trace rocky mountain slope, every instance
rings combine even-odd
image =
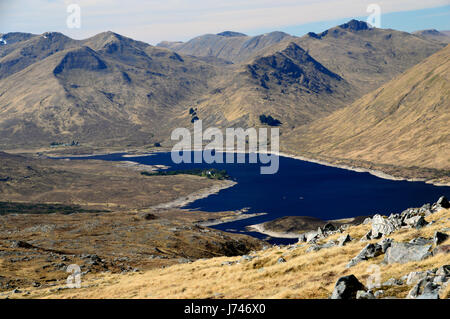
[[[25,37],[25,40],[0,46],[0,102],[1,108],[0,133],[2,145],[16,146],[25,144],[38,146],[56,142],[65,142],[73,140],[81,140],[85,143],[93,142],[103,144],[133,144],[138,140],[141,145],[153,142],[153,136],[165,130],[163,118],[169,118],[179,105],[204,92],[208,86],[208,81],[216,72],[214,67],[201,61],[187,57],[183,58],[174,52],[154,47],[110,32],[107,32],[83,41],[75,41],[58,33],[54,33]]]

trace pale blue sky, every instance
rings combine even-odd
[[[39,34],[48,31],[58,31],[77,39],[82,39],[103,31],[110,30],[140,40],[155,44],[163,40],[186,40],[205,33],[216,33],[226,30],[238,31],[253,35],[277,30],[296,35],[302,35],[310,31],[319,32],[354,18],[365,20],[369,14],[366,10],[368,5],[374,3],[381,7],[381,27],[409,31],[434,28],[440,30],[450,30],[450,0],[386,0],[382,1],[366,0],[186,0],[6,0],[0,0],[0,33],[15,31],[28,32]],[[74,3],[79,4],[81,9],[81,29],[69,29],[66,24],[68,14],[66,10],[68,5]]]

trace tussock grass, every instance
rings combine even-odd
[[[30,296],[40,298],[328,298],[331,293],[338,278],[345,275],[354,274],[364,285],[373,273],[372,265],[379,267],[381,283],[391,278],[400,278],[412,271],[424,271],[450,263],[450,256],[446,254],[438,254],[422,261],[387,265],[382,263],[384,255],[360,263],[348,270],[346,266],[350,259],[356,256],[368,242],[360,242],[359,238],[369,230],[369,225],[350,226],[347,231],[355,240],[343,247],[334,247],[314,252],[306,253],[307,245],[300,245],[295,248],[290,247],[272,247],[266,250],[253,252],[258,258],[245,262],[221,266],[224,261],[238,261],[241,257],[221,257],[198,261],[188,264],[177,265],[162,269],[151,270],[146,272],[122,275],[114,275],[106,274],[83,283],[87,288],[65,290],[58,293],[51,293],[47,290],[35,289]],[[411,229],[402,229],[389,236],[396,241],[403,242],[419,236],[427,238],[432,237],[435,231],[450,227],[450,208],[426,217],[427,221],[436,221],[431,225],[419,230]],[[397,297],[404,298],[412,287],[404,286],[383,288],[386,297]],[[450,294],[449,286],[442,291],[441,298],[448,298]],[[285,259],[286,263],[276,263],[281,255]],[[335,239],[334,235],[326,240]],[[450,244],[449,240],[443,244]]]

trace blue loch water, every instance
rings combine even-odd
[[[323,219],[335,219],[380,213],[387,215],[394,212],[399,212],[410,207],[419,207],[426,203],[434,203],[441,195],[450,196],[450,187],[435,186],[421,182],[398,181],[383,179],[370,174],[351,171],[285,157],[279,157],[279,169],[277,173],[272,175],[260,175],[261,164],[250,164],[247,157],[246,164],[199,164],[189,163],[173,164],[171,157],[171,152],[166,153],[154,153],[149,156],[139,157],[121,157],[126,154],[115,154],[70,158],[74,160],[97,159],[112,161],[131,161],[149,165],[160,164],[170,166],[169,170],[176,169],[209,168],[225,169],[237,185],[205,198],[189,204],[185,208],[212,212],[236,210],[248,208],[248,213],[258,213],[265,212],[265,215],[214,226],[217,229],[247,234],[260,238],[266,238],[262,234],[246,231],[246,226],[263,222],[285,216],[312,216]],[[283,244],[295,242],[297,240],[273,238],[269,242]]]

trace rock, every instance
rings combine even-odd
[[[409,273],[407,278],[406,283],[407,285],[411,285],[415,284],[424,279],[427,278],[427,273],[423,271],[414,271]]]
[[[12,292],[12,293],[17,294],[22,293],[22,291],[18,289],[14,289]]]
[[[191,263],[192,261],[190,259],[184,258],[179,258],[178,261],[179,264]]]
[[[305,234],[306,238],[306,242],[308,243],[317,241],[320,237],[320,236],[318,232],[309,232]]]
[[[369,232],[364,235],[360,240],[362,242],[368,241],[371,240],[372,236],[372,232],[370,229]]]
[[[355,299],[358,291],[361,290],[365,290],[363,284],[353,275],[350,275],[339,278],[336,283],[332,294],[330,298],[333,299]]]
[[[390,279],[383,283],[382,286],[390,287],[391,286],[399,286],[403,285],[403,281],[401,279],[391,278]]]
[[[149,213],[147,213],[143,216],[144,220],[153,220],[157,219],[157,216],[153,214]]]
[[[395,231],[397,229],[396,228],[393,222],[388,219],[383,217],[383,216],[377,214],[373,217],[372,222],[372,238],[379,238],[383,235],[388,235]]]
[[[438,200],[436,204],[438,207],[445,208],[450,208],[450,203],[446,197],[445,196],[441,196]]]
[[[298,239],[298,242],[301,243],[306,242],[307,239],[306,238],[305,234],[301,234]]]
[[[382,253],[385,253],[387,250],[391,245],[393,241],[392,239],[388,238],[384,238],[384,239],[377,243],[377,245],[381,246]]]
[[[377,290],[374,294],[375,298],[379,298],[380,297],[384,294],[384,291],[382,290]]]
[[[375,299],[375,297],[372,292],[369,291],[367,292],[363,290],[359,290],[356,295],[356,299]]]
[[[368,224],[372,222],[372,219],[369,217],[365,219],[362,224],[364,225]]]
[[[376,257],[382,254],[382,247],[379,245],[370,243],[365,246],[356,257],[355,257],[348,263],[346,267],[348,268],[352,267],[362,261],[368,260],[368,259]]]
[[[329,223],[328,223],[323,227],[322,231],[323,229],[323,232],[331,232],[336,230],[336,228],[333,224]]]
[[[409,243],[415,244],[422,245],[432,244],[433,242],[432,240],[421,237],[416,238],[412,239]]]
[[[17,241],[12,241],[11,246],[9,247],[14,248],[24,248],[28,249],[31,248],[35,248],[32,245],[24,241],[20,241],[21,240]]]
[[[247,261],[250,261],[254,259],[255,258],[257,257],[255,256],[245,255],[244,254],[238,262],[239,262],[239,263]]]
[[[322,248],[318,245],[315,244],[311,245],[311,246],[307,248],[305,252],[307,253],[315,251],[318,251]]]
[[[443,232],[436,231],[434,234],[433,239],[434,243],[436,246],[439,245],[448,239],[449,235],[445,234],[447,233],[441,233]]]
[[[221,265],[222,266],[230,266],[236,263],[237,262],[231,261],[224,261],[226,262],[222,262]]]
[[[338,244],[339,246],[343,246],[347,243],[352,241],[352,239],[349,234],[345,234],[347,235],[344,235],[338,238]]]
[[[443,276],[450,277],[450,265],[446,265],[442,266],[436,271],[436,275],[439,276]]]
[[[281,257],[277,260],[277,264],[284,263],[287,261],[282,257]]]
[[[438,285],[432,282],[427,282],[424,287],[423,292],[422,294],[417,297],[417,299],[439,299],[439,292],[441,287]]]
[[[420,261],[432,255],[429,251],[432,245],[423,245],[407,243],[397,243],[393,242],[386,252],[384,261],[389,264],[396,263],[404,263],[412,261]]]
[[[419,229],[427,225],[428,223],[424,218],[423,216],[415,216],[404,220],[404,223],[409,226],[414,228]]]
[[[442,245],[437,247],[433,250],[432,254],[434,255],[441,254],[441,253],[446,254],[450,253],[450,245]]]

